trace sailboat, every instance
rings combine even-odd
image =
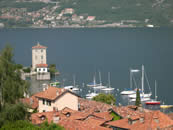
[[[66,86],[63,88],[69,90],[74,91],[79,91],[79,89],[80,88],[76,87],[75,76],[74,74],[73,77],[73,85],[69,86]]]
[[[99,85],[99,84],[96,83],[96,79],[94,75],[93,80],[93,82],[87,84],[88,87],[95,87]]]
[[[156,91],[157,87],[157,82],[155,80],[155,100],[152,100],[144,103],[147,105],[160,105],[160,101],[157,101],[157,89]]]
[[[132,90],[133,82],[132,83],[133,77],[133,73],[135,72],[139,72],[141,70],[136,70],[130,69],[130,88],[125,90],[120,93],[122,95],[127,95],[136,94],[136,91],[134,90]]]
[[[97,93],[94,92],[86,94],[86,99],[91,99],[99,94]]]
[[[142,65],[142,76],[141,80],[142,92],[140,94],[141,99],[144,98],[150,98],[152,94],[151,92],[146,94],[144,92],[144,78],[145,74],[144,76],[145,72],[144,69],[144,65]],[[131,94],[133,95],[128,95],[129,99],[130,98],[136,99],[136,94]],[[149,85],[149,83],[147,84]],[[148,83],[148,80],[147,81]],[[149,87],[150,87],[151,86],[149,86]]]
[[[108,88],[101,89],[101,90],[106,91],[112,91],[116,88],[112,88],[110,84],[110,72],[108,72]]]
[[[79,91],[79,89],[76,84],[75,78],[75,74],[73,77],[73,84],[74,88],[73,86],[72,91]]]
[[[100,70],[99,72],[99,76],[100,84],[98,86],[92,87],[95,89],[103,89],[108,87],[102,85],[101,74]]]

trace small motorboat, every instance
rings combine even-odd
[[[173,105],[160,105],[160,108],[165,109],[173,108]]]
[[[56,81],[56,82],[49,83],[51,84],[49,85],[54,87],[60,85],[60,82]]]
[[[150,100],[152,101],[148,101],[144,103],[147,105],[160,105],[160,101]]]

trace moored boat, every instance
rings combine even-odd
[[[157,87],[157,84],[155,80],[155,99],[150,101],[145,102],[146,105],[160,105],[160,101],[157,101],[157,89],[156,91]]]
[[[126,89],[119,94],[124,95],[129,95],[136,94],[136,91],[134,90],[132,90],[133,82],[132,83],[133,79],[133,73],[139,72],[141,70],[134,69],[130,69],[130,88]]]
[[[160,108],[164,109],[173,108],[173,105],[160,105]]]

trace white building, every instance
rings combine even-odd
[[[47,56],[46,51],[47,47],[45,46],[43,46],[38,43],[37,45],[32,47],[32,69],[35,70],[37,66],[38,65],[43,64],[47,64]],[[44,67],[42,70],[45,69]]]
[[[48,71],[48,65],[46,64],[37,64],[36,67],[37,68],[37,72],[42,73],[47,73]]]

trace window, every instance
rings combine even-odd
[[[40,51],[43,52],[43,50]]]
[[[51,106],[51,101],[48,101],[48,105]]]
[[[45,71],[45,69],[42,70]]]
[[[47,99],[46,105],[51,106],[51,101],[48,101]]]
[[[45,99],[43,99],[43,104],[45,104]]]
[[[38,70],[41,71],[41,69]]]
[[[37,56],[35,56],[36,61],[37,60]]]
[[[43,56],[41,56],[41,59],[43,59]]]
[[[34,51],[37,52],[37,49]]]
[[[45,112],[45,110],[42,111]]]

